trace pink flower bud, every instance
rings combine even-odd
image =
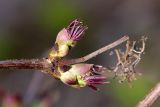
[[[95,90],[97,90],[97,86],[96,88],[95,85],[105,84],[109,82],[106,81],[106,77],[101,73],[106,70],[104,67],[97,65],[90,64],[86,64],[82,63],[83,64],[79,64],[71,65],[70,67],[66,72],[64,68],[63,70],[63,66],[60,70],[61,74],[60,80],[61,78],[61,81],[68,85],[72,86],[73,87],[78,88],[87,86]]]
[[[56,39],[54,49],[53,47],[49,54],[48,59],[52,62],[55,58],[59,58],[63,57],[67,55],[70,49],[70,48],[75,46],[77,42],[78,41],[82,38],[85,31],[86,31],[87,27],[83,25],[83,23],[78,19],[74,20],[73,22],[71,22],[67,28],[63,28],[58,34]]]
[[[73,41],[78,41],[82,38],[84,33],[88,27],[83,25],[83,24],[79,19],[75,19],[77,20],[72,21],[68,27],[61,30],[58,34],[56,39],[56,43],[60,42]]]

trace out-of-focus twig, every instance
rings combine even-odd
[[[157,100],[160,95],[160,83],[157,83],[157,84],[146,96],[142,101],[140,101],[136,107],[149,107]]]
[[[35,97],[36,95],[39,91],[41,87],[42,82],[44,75],[43,74],[38,72],[34,72],[34,74],[32,76],[31,81],[26,92],[23,97],[23,102],[22,100],[23,107],[29,107],[29,106]]]

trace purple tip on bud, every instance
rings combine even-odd
[[[91,88],[95,90],[98,90],[96,89],[98,88],[93,85],[98,85],[107,84],[110,82],[106,81],[107,78],[101,75],[96,76],[98,75],[93,75],[95,76],[90,76],[85,78],[86,82],[87,82],[87,86]],[[93,87],[94,87],[95,88],[93,88]]]
[[[76,41],[80,40],[83,36],[84,32],[88,29],[88,27],[83,25],[83,24],[79,19],[75,19],[77,20],[72,21],[68,27],[66,28],[68,33],[69,33],[70,40],[71,39],[73,40]]]
[[[86,83],[87,81],[87,86],[95,90],[97,90],[99,89],[95,86],[93,85],[97,85],[108,84],[109,82],[105,80],[108,78],[101,73],[107,69],[99,65],[93,65],[90,70],[91,70],[91,75],[90,76],[86,76],[85,79]]]
[[[107,79],[105,78],[107,77],[101,76],[97,75],[99,76],[94,75],[96,76],[90,76],[85,78],[85,79],[88,83],[95,82],[100,82]]]

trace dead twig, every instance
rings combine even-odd
[[[142,55],[145,49],[145,42],[147,38],[143,36],[142,37],[139,42],[141,42],[141,46],[137,46],[139,47],[135,46],[138,45],[135,43],[137,43],[136,41],[132,41],[128,40],[126,44],[126,48],[124,52],[120,51],[122,50],[116,49],[115,48],[115,52],[117,57],[118,62],[117,60],[117,64],[114,70],[115,74],[115,78],[117,76],[123,78],[119,81],[122,82],[125,80],[129,81],[127,82],[131,82],[131,81],[136,79],[135,76],[136,73],[135,68],[137,64],[138,64],[141,59],[141,55]]]
[[[152,89],[151,90],[142,101],[140,101],[136,107],[149,107],[157,100],[160,95],[160,83],[157,83],[155,87]]]

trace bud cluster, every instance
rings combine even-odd
[[[57,79],[61,80],[63,83],[75,88],[88,87],[89,87],[95,90],[99,89],[95,86],[98,85],[110,83],[106,80],[108,78],[107,77],[104,72],[109,71],[112,69],[108,69],[99,65],[89,64],[79,62],[77,63],[67,64],[63,64],[59,63],[60,60],[64,60],[62,59],[68,54],[70,49],[74,47],[78,41],[82,38],[88,26],[84,26],[82,22],[78,19],[76,19],[70,23],[68,27],[64,28],[58,33],[54,46],[51,50],[48,57],[48,62],[52,65],[51,70],[48,70],[49,75],[50,74]],[[115,49],[115,52],[117,56],[118,61],[117,65],[114,70],[113,68],[112,71],[116,72],[116,76],[123,77],[122,81],[123,80],[127,80],[129,82],[135,79],[135,67],[139,62],[141,58],[141,56],[144,51],[146,38],[144,37],[139,41],[143,44],[139,47],[141,48],[136,47],[136,42],[134,41],[130,41],[124,37],[125,40],[122,42],[127,41],[126,48],[126,49],[123,53],[121,50]],[[105,48],[101,48],[100,53],[103,49]],[[94,53],[94,54],[91,55],[99,55]],[[117,43],[113,43],[114,46]],[[96,53],[99,53],[99,51],[96,51]],[[138,48],[138,50],[136,49],[134,48]],[[121,41],[119,44],[122,43]],[[81,58],[84,59],[84,58],[85,57]],[[86,61],[81,61],[84,62]]]

